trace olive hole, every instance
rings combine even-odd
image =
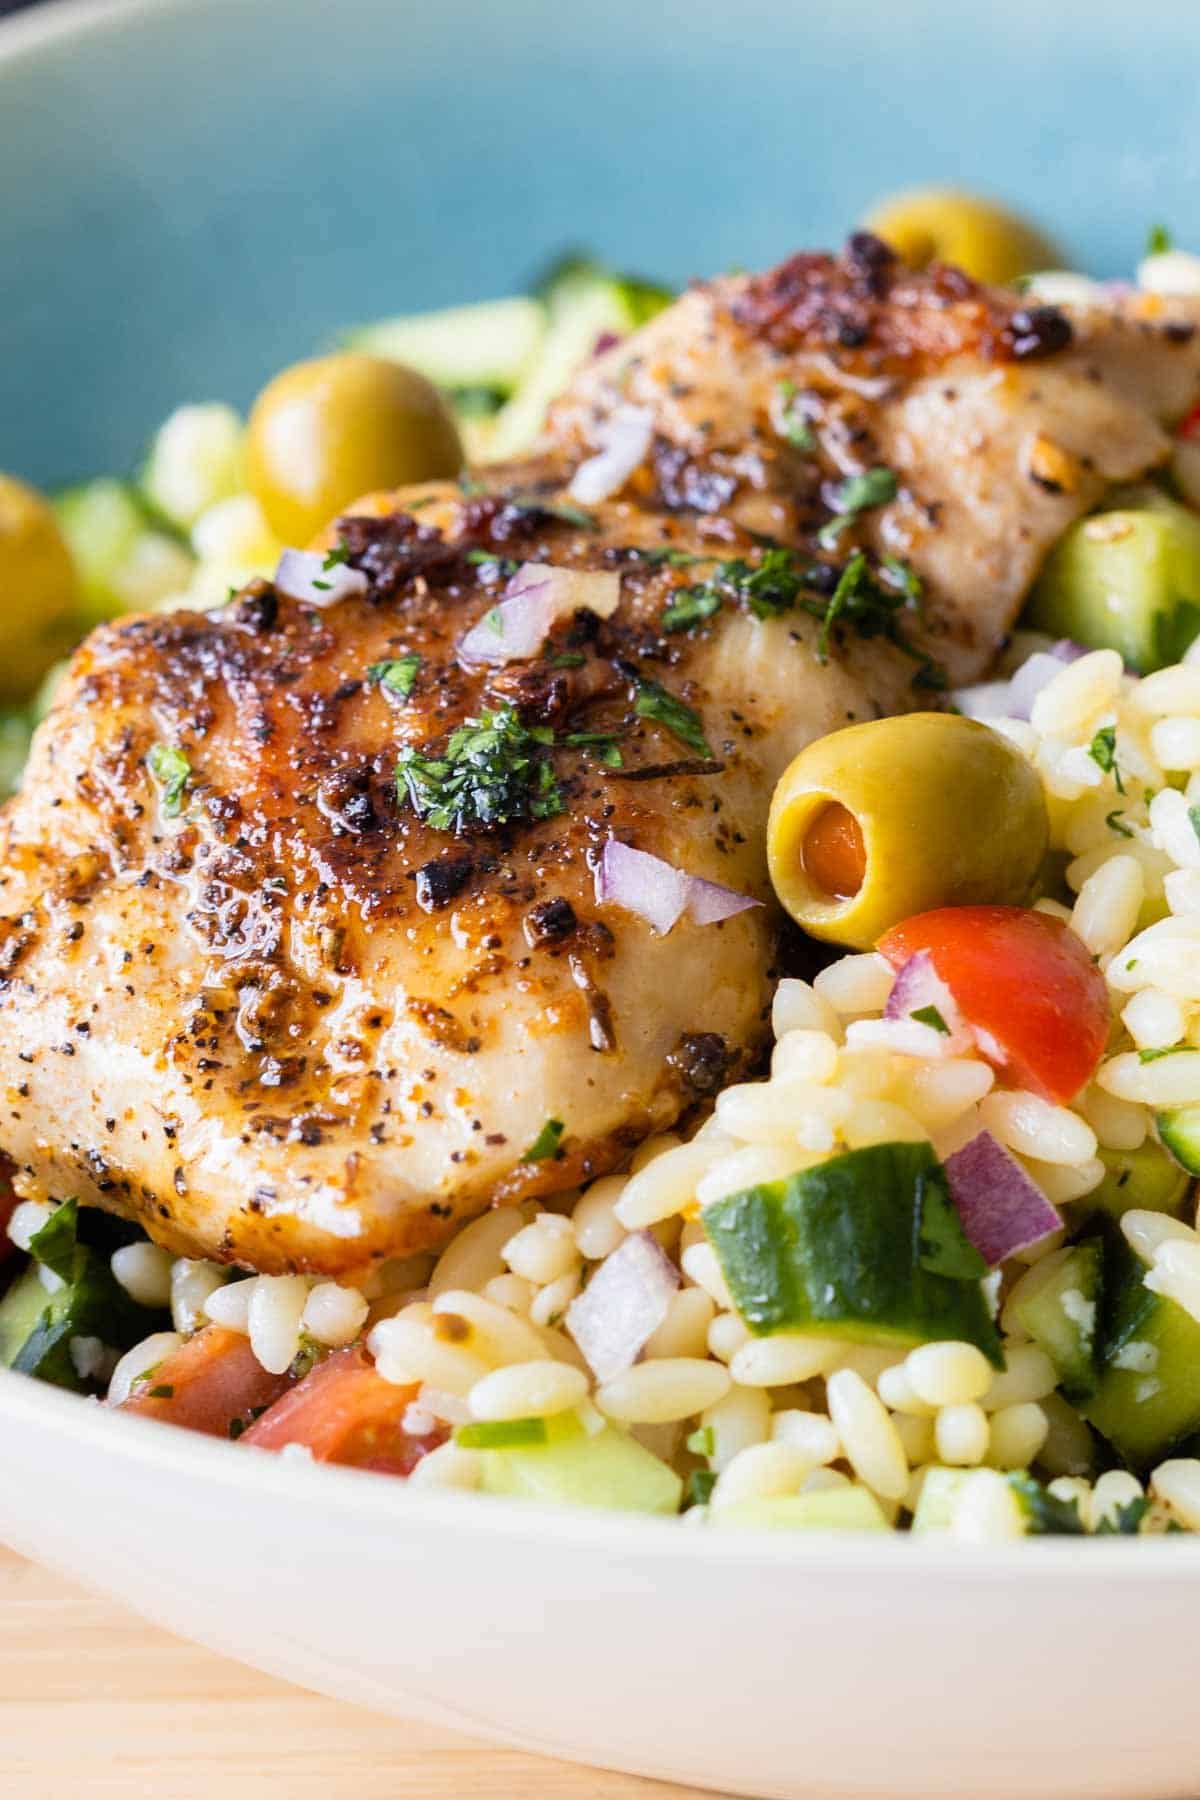
[[[833,801],[824,806],[814,818],[803,840],[801,858],[805,876],[815,890],[839,901],[851,899],[860,892],[866,873],[866,852],[863,834],[857,819],[850,810],[839,802]]]

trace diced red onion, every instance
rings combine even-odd
[[[326,553],[285,549],[281,554],[274,577],[274,585],[279,592],[297,601],[319,606],[328,606],[349,597],[367,593],[369,586],[367,575],[341,562],[326,568]]]
[[[622,488],[629,477],[645,460],[653,437],[653,415],[648,408],[618,407],[595,433],[601,449],[577,467],[569,490],[571,498],[583,505],[592,505],[606,500]]]
[[[593,348],[592,354],[595,359],[602,356],[623,341],[623,334],[618,333],[607,329],[598,335]]]
[[[890,1046],[905,1054],[961,1054],[974,1048],[974,1039],[948,986],[938,974],[928,951],[918,951],[903,964],[897,974],[885,1005],[882,1023],[911,1028],[934,1034],[938,1041],[934,1048],[928,1038],[912,1039],[913,1048],[906,1049],[900,1039]],[[944,1034],[922,1020],[912,1018],[914,1014],[928,1008],[934,1008],[947,1028]]]
[[[954,705],[964,716],[984,722],[1009,716],[1010,684],[1006,679],[976,684],[953,691],[950,696]]]
[[[897,381],[891,377],[871,377],[856,375],[823,353],[818,353],[812,357],[812,363],[830,385],[850,391],[868,399],[881,399],[894,390]]]
[[[659,858],[610,838],[606,841],[596,872],[596,897],[599,904],[613,903],[646,919],[658,933],[666,936],[686,910],[697,925],[711,925],[762,903],[715,883],[688,874]]]
[[[614,903],[645,918],[662,936],[668,933],[682,915],[687,905],[691,877],[663,860],[609,838],[604,846],[596,874],[596,896],[598,903]]]
[[[583,1293],[570,1304],[564,1322],[598,1381],[607,1381],[631,1367],[664,1319],[680,1280],[677,1269],[649,1230],[632,1234],[597,1267]]]
[[[689,877],[690,887],[686,909],[695,924],[704,925],[719,922],[762,904],[749,896],[699,877]]]
[[[944,1164],[949,1189],[966,1235],[991,1269],[1012,1255],[1029,1248],[1061,1229],[1062,1221],[1057,1211],[1015,1158],[988,1132],[984,1130],[947,1158]]]
[[[519,568],[509,582],[500,601],[460,640],[459,653],[468,662],[498,664],[535,657],[558,618],[586,609],[605,619],[614,614],[620,599],[620,573],[613,571],[590,571],[561,568],[546,564],[526,563]]]

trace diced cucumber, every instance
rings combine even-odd
[[[957,1338],[977,1345],[997,1367],[1004,1367],[1000,1343],[982,1294],[983,1261],[965,1237],[930,1144],[905,1142],[878,1145],[837,1156],[787,1179],[729,1195],[705,1207],[701,1217],[740,1316],[755,1334],[795,1329],[864,1343],[908,1344]]]
[[[1157,1114],[1156,1123],[1161,1142],[1184,1171],[1190,1176],[1200,1176],[1200,1104],[1193,1104]]]
[[[239,492],[244,486],[243,461],[244,426],[236,410],[219,402],[180,406],[167,419],[156,434],[140,479],[140,487],[151,508],[178,530],[187,531],[207,508]]]
[[[36,1265],[29,1265],[12,1283],[0,1301],[0,1366],[12,1367],[18,1355],[35,1330],[42,1316],[53,1302],[41,1280]]]
[[[112,1275],[107,1244],[103,1248],[80,1241],[78,1234],[82,1221],[75,1201],[60,1206],[32,1242],[33,1253],[64,1282],[51,1294],[41,1282],[36,1259],[0,1302],[0,1362],[16,1370],[66,1388],[84,1392],[94,1384],[81,1372],[72,1354],[72,1340],[94,1338],[115,1351],[129,1348],[166,1322],[164,1314],[138,1305]]]
[[[565,389],[574,374],[595,352],[598,342],[612,333],[620,337],[638,328],[672,298],[662,289],[615,275],[593,263],[579,262],[564,265],[548,282],[545,291],[550,323],[538,356],[525,379],[498,416],[490,438],[490,454],[498,460],[517,455],[528,449],[539,437],[550,403]]]
[[[868,1489],[858,1484],[849,1485],[788,1496],[771,1496],[737,1502],[711,1515],[713,1524],[744,1526],[778,1530],[821,1530],[886,1531],[890,1527],[876,1499]]]
[[[1024,1332],[1047,1353],[1057,1372],[1066,1398],[1078,1402],[1093,1392],[1097,1381],[1096,1348],[1103,1273],[1103,1252],[1099,1239],[1092,1238],[1048,1254],[1021,1278],[1006,1304],[1006,1318],[1011,1316]]]
[[[667,1465],[614,1425],[607,1425],[591,1436],[572,1414],[546,1420],[546,1442],[479,1450],[483,1491],[555,1504],[577,1504],[611,1509],[673,1514],[679,1511],[683,1488],[681,1480]]]
[[[1105,1179],[1080,1204],[1081,1208],[1102,1211],[1118,1219],[1132,1208],[1176,1215],[1180,1213],[1190,1185],[1187,1176],[1160,1145],[1149,1139],[1136,1149],[1118,1151],[1101,1148],[1098,1153],[1106,1168]],[[1200,1109],[1195,1110],[1200,1124]]]
[[[79,572],[81,611],[87,623],[96,623],[129,610],[150,607],[188,585],[194,560],[177,540],[150,526],[134,489],[119,481],[103,478],[60,494],[54,508]]]
[[[1098,1352],[1100,1373],[1094,1391],[1081,1410],[1089,1421],[1133,1468],[1141,1469],[1156,1461],[1182,1438],[1200,1428],[1200,1323],[1173,1300],[1146,1287],[1147,1266],[1117,1230],[1108,1234],[1105,1249],[1104,1291]]]
[[[446,390],[492,390],[508,396],[537,357],[547,330],[547,308],[534,298],[515,297],[382,320],[351,332],[346,340],[349,347],[406,364]]]
[[[1094,648],[1115,647],[1129,665],[1143,673],[1177,661],[1200,630],[1200,516],[1160,495],[1152,504],[1093,515],[1072,526],[1049,557],[1028,604],[1028,623]]]
[[[973,1472],[969,1469],[933,1465],[928,1468],[922,1482],[916,1510],[910,1527],[913,1533],[922,1534],[949,1530],[955,1509],[964,1484]]]
[[[548,1439],[547,1421],[540,1417],[526,1417],[516,1419],[497,1421],[474,1421],[458,1427],[455,1432],[455,1441],[460,1447],[472,1449],[500,1449],[546,1443]]]

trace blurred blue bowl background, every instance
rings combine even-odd
[[[708,4],[701,0],[608,0],[604,7],[540,0],[58,0],[0,23],[0,465],[47,484],[133,464],[154,424],[179,400],[224,397],[243,404],[277,366],[324,344],[341,326],[385,313],[520,290],[552,253],[574,244],[675,282],[728,265],[768,263],[795,246],[836,242],[877,194],[914,182],[945,180],[1012,199],[1042,220],[1078,262],[1103,275],[1129,271],[1153,219],[1194,240],[1200,176],[1200,9],[1195,0],[1163,0],[1144,12],[1122,0],[937,0]]]

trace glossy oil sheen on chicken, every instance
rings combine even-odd
[[[0,1057],[6,1149],[25,1193],[81,1198],[133,1214],[172,1249],[256,1266],[347,1273],[433,1243],[494,1200],[559,1191],[619,1163],[639,1141],[750,1065],[765,1032],[775,931],[762,838],[772,782],[804,743],[846,722],[933,703],[939,683],[977,678],[999,645],[1048,546],[1112,484],[1143,474],[1168,455],[1167,424],[1200,394],[1200,344],[1179,308],[1150,317],[1132,303],[1074,318],[978,288],[951,270],[904,276],[875,239],[855,238],[840,258],[799,256],[766,275],[704,285],[587,370],[559,405],[537,460],[361,508],[335,528],[342,555],[370,580],[367,593],[316,607],[258,584],[220,611],[135,617],[98,630],[79,651],[5,819],[0,891]],[[513,565],[532,561],[620,575],[618,612],[561,619],[536,658],[489,669],[460,655],[461,638],[493,607]],[[765,903],[714,925],[682,919],[666,936],[596,892],[596,862],[610,837]],[[455,728],[482,719],[495,821],[428,816],[396,769],[407,746],[441,768]],[[617,493],[582,512],[569,493],[577,468],[631,424],[651,427],[646,454]],[[409,696],[377,679],[379,663],[420,656]],[[839,484],[874,468],[866,490]],[[664,629],[666,608],[692,622]]]

